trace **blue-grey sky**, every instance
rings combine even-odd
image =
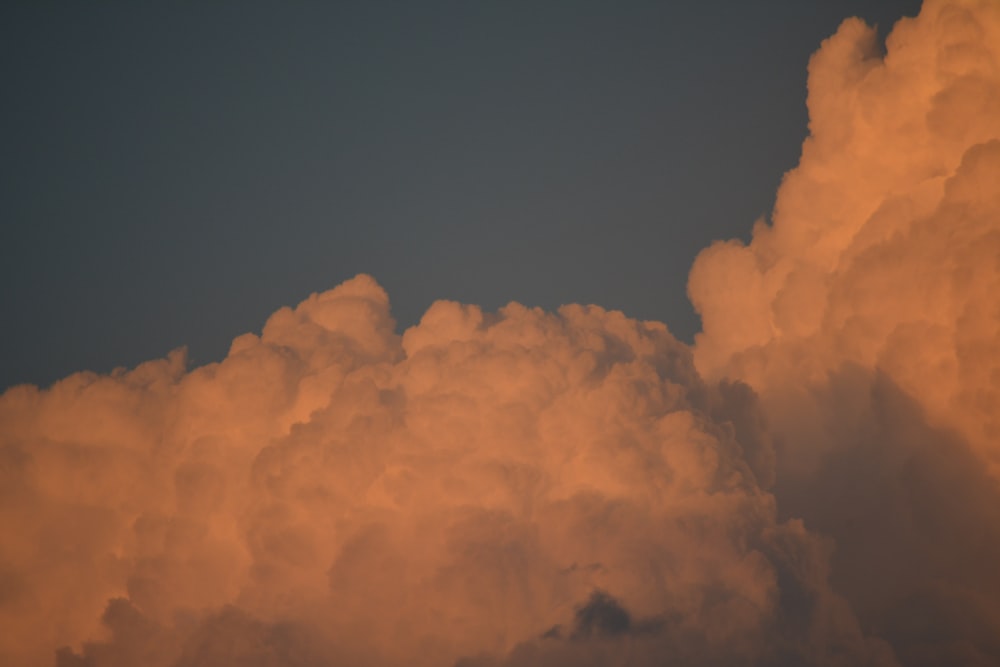
[[[686,275],[697,252],[715,238],[746,237],[754,219],[768,213],[782,173],[795,165],[806,129],[805,90],[807,58],[846,16],[859,15],[886,31],[899,16],[916,14],[918,0],[777,0],[762,2],[566,2],[142,3],[20,2],[0,6],[0,79],[3,83],[0,218],[2,340],[0,388],[19,382],[48,383],[73,371],[131,366],[186,344],[195,364],[220,359],[234,335],[259,330],[269,313],[364,271],[387,288],[401,327],[413,324],[432,301],[444,297],[496,308],[512,300],[548,308],[585,301],[663,322],[686,341],[699,327],[685,294]]]

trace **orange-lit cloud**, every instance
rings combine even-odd
[[[885,57],[879,54],[874,31],[856,20],[845,22],[811,59],[809,74],[810,135],[797,168],[787,174],[778,193],[772,224],[757,223],[751,244],[717,243],[701,253],[691,273],[689,292],[705,323],[694,350],[696,365],[705,377],[746,381],[758,393],[778,444],[776,494],[783,514],[804,517],[808,526],[835,537],[834,580],[868,628],[891,640],[906,664],[1000,664],[1000,433],[1000,4],[992,0],[951,2],[929,0],[918,17],[901,21],[887,38]]]
[[[396,336],[383,289],[362,276],[271,317],[260,336],[238,337],[225,361],[186,372],[181,354],[112,376],[75,375],[42,392],[30,386],[11,390],[0,403],[4,458],[4,578],[12,584],[2,604],[4,657],[9,664],[49,664],[58,646],[62,665],[225,665],[253,659],[269,664],[447,665],[502,660],[513,650],[551,654],[628,649],[651,659],[665,651],[708,660],[760,660],[837,651],[855,665],[888,653],[883,645],[864,639],[849,610],[827,584],[827,545],[794,522],[776,522],[774,500],[765,487],[773,476],[773,453],[750,390],[737,384],[704,385],[695,372],[689,351],[658,323],[642,323],[596,307],[568,306],[555,315],[512,304],[493,316],[473,307],[439,301],[403,337]]]
[[[364,275],[271,316],[260,334],[237,337],[223,362],[188,370],[183,352],[111,375],[76,374],[47,389],[18,386],[0,397],[0,664],[63,667],[282,665],[719,665],[988,665],[1000,663],[1000,167],[1000,2],[929,1],[919,16],[896,25],[881,56],[871,29],[851,19],[813,56],[809,76],[811,135],[778,193],[772,224],[758,223],[751,244],[718,243],[698,256],[689,289],[705,325],[693,349],[675,340],[666,327],[591,306],[566,306],[553,314],[512,304],[494,314],[451,302],[435,302],[418,325],[398,336],[383,288]]]
[[[917,399],[935,422],[958,429],[1000,478],[1000,304],[1000,184],[1000,4],[990,0],[955,2],[930,0],[917,18],[900,20],[886,41],[886,56],[880,57],[873,30],[857,20],[846,21],[812,58],[809,70],[810,137],[806,140],[799,166],[787,174],[778,193],[772,224],[757,223],[752,244],[718,243],[702,252],[692,272],[688,290],[705,323],[695,351],[698,368],[709,376],[736,375],[759,387],[785,384],[788,372],[814,381],[845,362],[881,370]]]

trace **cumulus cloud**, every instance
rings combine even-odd
[[[750,245],[724,241],[703,251],[691,272],[689,292],[705,324],[692,349],[675,340],[666,327],[593,306],[564,306],[556,314],[512,304],[496,312],[440,301],[400,336],[381,286],[364,275],[271,316],[260,333],[237,337],[223,362],[191,369],[182,352],[108,375],[78,373],[46,389],[16,386],[0,398],[0,664],[66,667],[280,665],[523,667],[534,665],[988,665],[1000,663],[1000,300],[1000,3],[935,0],[894,28],[881,53],[872,28],[850,19],[818,51],[809,65],[810,133],[798,167],[785,175],[770,222],[758,222]]]
[[[996,294],[1000,292],[1000,187],[1000,6],[990,0],[955,2],[930,0],[917,18],[901,20],[887,38],[885,57],[879,55],[874,31],[857,20],[847,20],[811,59],[809,79],[810,137],[806,140],[799,166],[786,175],[777,197],[772,224],[758,223],[749,247],[736,242],[718,243],[702,252],[692,271],[688,290],[705,323],[695,352],[699,369],[710,377],[728,374],[750,379],[755,387],[780,383],[789,370],[816,379],[845,362],[883,370],[918,400],[934,420],[961,430],[991,467],[999,464],[997,409],[1000,363]]]
[[[646,663],[674,653],[697,665],[721,659],[760,663],[794,655],[800,664],[891,664],[881,643],[864,638],[847,606],[828,588],[828,546],[795,522],[779,522],[768,486],[773,478],[773,451],[752,392],[738,383],[702,383],[687,349],[659,323],[639,322],[597,307],[568,306],[554,314],[513,304],[494,314],[451,302],[434,303],[418,325],[397,336],[385,293],[371,278],[362,276],[270,317],[261,334],[238,337],[224,362],[186,371],[182,353],[108,376],[76,374],[43,391],[29,386],[12,389],[0,401],[4,466],[3,600],[3,656],[7,664],[109,665],[450,665],[460,661],[532,661],[629,651]]]
[[[907,664],[1000,664],[1000,514],[1000,248],[1000,2],[928,0],[917,17],[898,22],[880,54],[873,30],[856,20],[847,20],[813,57],[809,70],[810,136],[804,144],[800,164],[782,181],[771,222],[756,224],[751,244],[717,243],[700,254],[690,275],[689,292],[705,323],[693,355],[704,377],[745,381],[758,393],[777,442],[777,494],[780,510],[835,538],[834,582],[851,601],[867,629],[889,638]]]

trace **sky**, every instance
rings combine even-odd
[[[5,228],[5,351],[15,383],[0,396],[0,664],[34,667],[576,667],[718,667],[989,667],[1000,663],[1000,175],[1000,4],[994,0],[929,0],[893,24],[829,4],[745,5],[722,18],[670,15],[660,6],[466,4],[432,12],[373,4],[324,19],[316,8],[260,8],[196,17],[149,9],[88,14],[54,5],[20,8],[2,48],[15,54],[13,114],[27,131],[9,140],[21,162],[3,181],[14,225]],[[44,47],[80,43],[72,58]]]
[[[225,2],[170,9],[133,3],[5,3],[0,10],[0,73],[5,83],[0,191],[2,302],[0,388],[23,382],[46,384],[82,368],[106,373],[186,346],[197,363],[221,360],[232,337],[258,329],[268,313],[365,271],[387,288],[401,329],[414,324],[434,299],[449,298],[497,308],[511,301],[551,308],[568,303],[597,303],[641,319],[663,320],[684,341],[700,328],[684,289],[694,256],[712,240],[747,236],[754,219],[769,215],[782,173],[794,167],[807,127],[804,97],[808,56],[845,16],[859,15],[885,32],[900,16],[916,14],[917,1],[777,0],[764,3],[560,2],[307,3]]]

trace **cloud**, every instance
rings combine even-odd
[[[862,636],[851,613],[827,585],[827,548],[795,522],[777,522],[770,485],[774,456],[752,392],[740,384],[701,382],[688,350],[659,323],[639,322],[597,307],[567,306],[555,314],[511,304],[494,315],[452,302],[434,303],[418,326],[396,336],[386,294],[371,278],[361,276],[271,317],[260,336],[240,336],[223,362],[185,371],[183,353],[108,376],[76,374],[43,391],[29,386],[12,389],[0,401],[4,482],[3,569],[8,586],[1,604],[4,660],[12,664],[50,664],[58,648],[58,665],[349,664],[449,665],[463,659],[502,660],[556,626],[568,629],[546,641],[556,647],[637,642],[648,651],[677,650],[693,657],[710,645],[715,656],[760,661],[795,647],[800,656],[834,649],[861,664],[881,649]],[[781,618],[798,617],[795,631],[787,632]]]
[[[993,466],[996,462],[998,363],[997,308],[991,297],[1000,287],[1000,230],[996,219],[1000,201],[1000,46],[1000,8],[993,2],[930,2],[917,18],[901,20],[887,38],[885,58],[878,56],[874,31],[857,20],[847,20],[811,59],[809,81],[810,136],[805,142],[799,166],[786,175],[777,196],[772,224],[757,223],[751,244],[718,243],[702,252],[691,273],[689,292],[705,323],[695,351],[698,368],[711,378],[726,374],[753,380],[754,387],[781,383],[788,370],[817,378],[846,361],[886,371],[938,421],[958,428]]]
[[[833,575],[837,590],[847,595],[867,631],[890,639],[905,664],[997,664],[1000,658],[1000,575],[994,564],[1000,559],[1000,438],[1000,140],[1000,4],[990,1],[943,2],[927,1],[918,17],[897,23],[880,55],[873,30],[855,20],[846,21],[812,58],[809,76],[810,136],[804,144],[800,164],[783,178],[771,223],[757,223],[751,244],[717,243],[700,254],[690,275],[689,292],[705,323],[693,355],[703,376],[743,381],[757,392],[776,442],[776,494],[782,515],[799,517],[836,541]]]
[[[750,245],[724,241],[704,250],[693,267],[688,290],[705,323],[693,349],[677,341],[664,326],[593,306],[567,305],[554,314],[511,304],[495,313],[443,300],[432,305],[419,324],[398,335],[384,289],[364,274],[270,317],[260,333],[237,337],[224,361],[189,370],[183,351],[113,374],[76,373],[47,389],[19,386],[0,396],[0,663],[32,666],[437,665],[526,667],[532,665],[986,665],[1000,663],[1000,403],[1000,4],[941,0],[895,26],[881,54],[872,29],[852,18],[819,48],[809,67],[810,130],[799,166],[785,175],[771,222],[758,222]]]

